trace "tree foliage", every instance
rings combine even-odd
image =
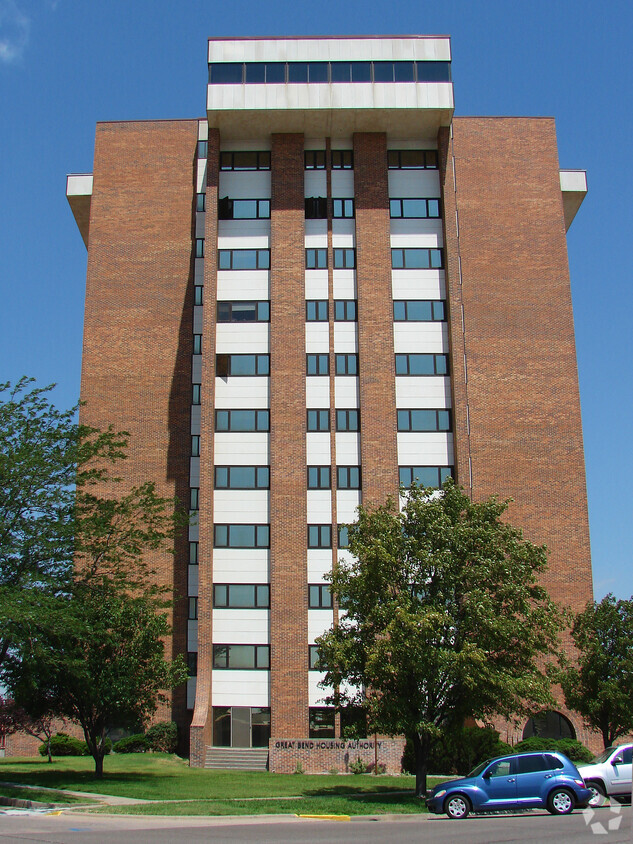
[[[426,790],[427,761],[432,746],[444,730],[461,728],[468,717],[486,721],[495,714],[515,718],[552,701],[548,680],[541,668],[541,657],[554,651],[563,616],[537,581],[546,568],[546,550],[523,539],[521,532],[502,519],[509,504],[492,498],[475,504],[449,479],[440,493],[414,486],[409,490],[401,513],[393,501],[375,509],[359,508],[358,521],[349,527],[349,548],[355,559],[340,562],[331,575],[332,591],[345,611],[337,626],[318,639],[319,658],[326,671],[324,686],[334,690],[329,700],[336,705],[362,705],[367,712],[370,729],[392,735],[403,734],[412,740],[416,759],[416,793],[421,796]]]
[[[25,732],[43,743],[40,752],[48,757],[48,762],[52,763],[51,741],[53,734],[54,725],[59,719],[55,719],[55,714],[45,707],[38,712],[36,707],[31,707],[31,713],[27,712],[24,708],[19,706],[12,700],[0,698],[0,734],[8,735],[17,732]]]
[[[576,615],[572,628],[572,636],[578,652],[578,662],[573,666],[565,656],[561,657],[561,669],[558,678],[563,690],[567,706],[579,712],[583,717],[587,726],[601,733],[605,748],[615,743],[617,739],[633,731],[633,600],[616,600],[612,594],[608,594],[599,602],[589,603],[585,609]]]

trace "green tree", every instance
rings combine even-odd
[[[375,509],[359,508],[358,521],[349,527],[349,546],[354,561],[340,562],[331,574],[332,590],[345,612],[337,625],[317,640],[319,658],[326,671],[324,686],[334,690],[328,700],[335,705],[361,705],[366,709],[370,730],[411,738],[415,753],[416,795],[426,793],[427,759],[442,730],[461,728],[468,716],[485,721],[496,714],[514,718],[552,702],[548,680],[541,668],[542,656],[553,653],[563,617],[537,579],[546,570],[546,550],[523,539],[521,531],[502,520],[509,504],[492,498],[475,504],[449,479],[440,492],[412,486],[401,513],[393,501]]]
[[[561,657],[561,669],[558,678],[564,693],[567,706],[581,714],[587,726],[601,733],[605,749],[614,744],[617,739],[633,731],[633,600],[617,600],[610,593],[599,602],[589,603],[586,608],[575,616],[572,628],[572,636],[578,652],[578,662],[573,666],[565,656]]]

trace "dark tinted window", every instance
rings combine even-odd
[[[551,769],[548,761],[545,756],[538,754],[540,755],[519,756],[517,760],[518,764],[518,769],[517,773],[522,774],[543,771]]]
[[[209,65],[209,81],[213,84],[238,84],[242,83],[243,75],[243,63],[215,63]]]
[[[549,770],[562,769],[564,768],[564,763],[559,759],[549,754],[545,754],[545,757],[547,764]]]

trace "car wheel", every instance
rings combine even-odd
[[[593,808],[605,805],[607,801],[606,790],[601,782],[589,781],[585,783],[587,788],[592,794],[588,805]]]
[[[556,815],[563,815],[571,813],[574,809],[575,803],[572,793],[568,790],[564,788],[557,788],[550,793],[547,803],[547,808],[550,813]]]
[[[471,807],[468,798],[461,794],[454,794],[447,798],[444,805],[444,811],[451,819],[464,819],[468,816]]]

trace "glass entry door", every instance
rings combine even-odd
[[[217,747],[267,747],[270,736],[270,709],[258,707],[213,707],[213,744]]]

